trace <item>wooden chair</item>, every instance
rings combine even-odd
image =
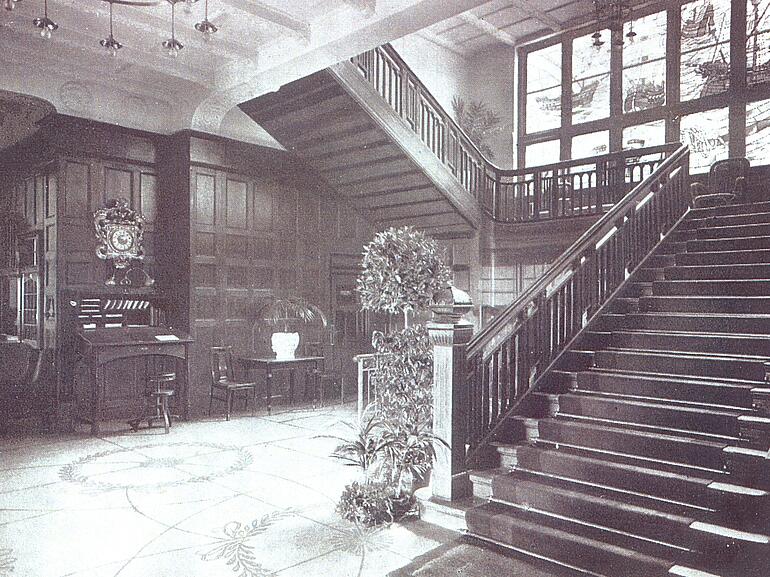
[[[169,404],[170,398],[174,396],[174,390],[170,385],[176,381],[177,377],[176,372],[162,372],[155,374],[149,374],[147,378],[145,393],[145,397],[151,401],[152,412],[144,416],[133,419],[127,422],[133,431],[138,431],[139,424],[142,420],[146,420],[148,427],[152,427],[153,422],[156,420],[162,421],[164,425],[164,430],[167,435],[170,430],[172,419]]]
[[[256,398],[258,383],[250,381],[237,381],[234,375],[232,346],[224,347],[211,347],[211,369],[212,379],[210,392],[209,417],[211,415],[213,400],[218,400],[226,402],[226,420],[229,421],[232,410],[233,400],[236,393],[245,391],[244,408],[248,408],[248,393],[251,389],[253,398],[252,411],[253,416],[256,406]],[[224,392],[224,397],[214,394]]]
[[[344,403],[344,376],[337,370],[336,370],[333,351],[327,357],[324,344],[320,342],[311,342],[305,344],[305,352],[306,356],[324,357],[320,368],[316,370],[314,381],[319,387],[318,394],[319,404],[323,406],[324,398],[324,392],[327,384],[331,384],[335,388],[339,387],[341,403]]]
[[[708,178],[708,186],[698,183],[692,183],[691,188],[694,208],[698,208],[725,205],[737,202],[746,202],[746,185],[750,164],[746,158],[735,157],[718,161],[711,166]]]

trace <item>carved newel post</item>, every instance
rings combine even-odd
[[[466,388],[466,347],[473,333],[473,325],[462,317],[472,310],[473,305],[468,293],[454,287],[448,287],[439,297],[436,304],[431,307],[435,318],[426,324],[433,347],[433,390],[434,404],[433,431],[436,436],[446,442],[448,446],[435,441],[436,459],[431,478],[432,498],[450,501],[459,499],[471,492],[465,465],[465,444],[467,436],[467,420],[468,392]]]

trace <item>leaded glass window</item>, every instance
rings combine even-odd
[[[665,143],[665,120],[659,120],[652,122],[628,127],[623,130],[623,149],[626,150],[661,145]]]
[[[690,170],[694,173],[707,171],[714,162],[728,157],[728,138],[729,134],[728,113],[728,107],[691,114],[682,117],[680,123],[680,138],[682,142],[690,147]]]
[[[747,82],[749,86],[770,81],[770,0],[747,0],[747,15],[746,22],[747,42],[746,51],[747,55],[746,70]]]
[[[562,44],[558,44],[530,53],[527,57],[527,88],[526,111],[526,132],[531,133],[556,128],[561,125],[561,81],[562,59]]]
[[[754,165],[759,164],[770,164],[770,100],[763,100],[749,103],[746,108],[746,156]]]
[[[525,156],[525,166],[529,167],[545,165],[559,162],[560,158],[560,140],[551,140],[530,145],[526,147]]]
[[[666,64],[665,66],[667,13],[660,12],[626,23],[624,27],[624,38],[632,29],[636,34],[633,41],[625,41],[623,48],[623,112],[631,112],[653,108],[665,104]]]
[[[576,124],[609,116],[610,88],[610,43],[606,42],[597,48],[594,44],[590,34],[577,38],[573,41],[572,60],[572,123]],[[604,37],[609,37],[609,30],[602,30]]]
[[[609,153],[609,131],[601,131],[575,136],[572,140],[572,158],[581,158],[607,154]]]
[[[680,97],[682,101],[690,100],[724,92],[729,89],[730,66],[730,30],[731,4],[730,0],[699,0],[684,4],[681,8],[681,38]]]

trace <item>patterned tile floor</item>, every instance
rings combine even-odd
[[[64,436],[21,434],[0,438],[0,577],[289,577],[293,576],[380,577],[452,539],[454,535],[416,520],[364,532],[339,518],[334,509],[341,490],[357,473],[328,457],[336,442],[318,435],[344,434],[341,422],[354,420],[353,406],[285,411],[276,415],[176,423],[168,436],[160,428],[133,433],[118,429],[95,438],[83,433]]]

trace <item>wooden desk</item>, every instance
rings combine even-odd
[[[193,341],[188,336],[163,327],[122,327],[85,330],[79,333],[77,352],[80,359],[89,369],[90,404],[87,408],[92,434],[97,435],[100,430],[100,422],[104,420],[105,364],[115,360],[139,357],[171,357],[177,359],[180,366],[177,372],[177,382],[181,388],[179,396],[180,402],[180,411],[184,419],[188,419],[189,409],[188,393],[189,373],[189,363],[188,352],[189,346]],[[173,340],[158,340],[157,336],[172,335],[177,338]]]
[[[266,358],[247,355],[238,355],[238,359],[248,372],[259,369],[265,370],[266,376],[266,391],[267,413],[271,414],[273,396],[272,391],[272,380],[274,372],[284,370],[289,372],[289,394],[290,402],[294,400],[295,374],[296,370],[304,367],[306,387],[310,374],[314,380],[318,377],[319,366],[324,360],[323,356],[300,357],[289,359]],[[275,395],[278,399],[284,395]]]

